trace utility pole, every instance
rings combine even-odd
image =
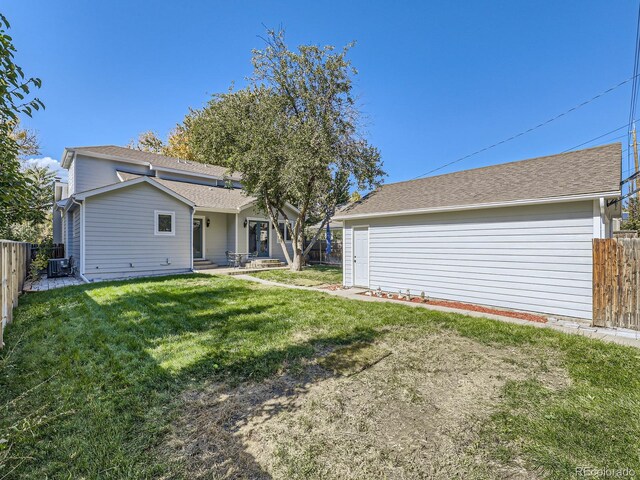
[[[634,122],[632,133],[633,142],[634,156],[634,164],[635,168],[634,173],[637,173],[639,170],[638,151],[638,147],[636,133],[635,123]],[[634,185],[633,190],[637,190],[638,186],[638,180],[637,176],[634,180],[633,185]],[[638,192],[635,193],[637,199],[637,195],[638,197]]]

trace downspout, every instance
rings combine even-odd
[[[600,238],[606,238],[606,229],[605,225],[606,219],[606,202],[605,200],[603,197],[599,198],[600,214]]]

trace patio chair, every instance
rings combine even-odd
[[[236,264],[236,255],[234,252],[226,251],[226,253],[225,251],[227,263],[227,267],[230,267],[235,268]]]

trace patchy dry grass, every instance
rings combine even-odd
[[[380,347],[374,344],[359,342],[354,343],[354,344],[338,348],[327,355],[319,359],[319,364],[324,368],[332,372],[337,375],[349,376],[360,372],[374,365],[391,354],[389,350]]]
[[[391,304],[350,301],[315,292],[274,288],[232,278],[196,275],[79,286],[24,296],[5,338],[8,347],[0,355],[0,478],[422,478],[571,478],[577,466],[640,469],[640,353],[635,349],[539,329]]]
[[[510,382],[538,382],[552,393],[565,388],[571,382],[558,359],[544,360],[531,367],[526,349],[488,347],[450,332],[423,336],[415,328],[396,329],[375,345],[357,344],[357,348],[341,347],[309,360],[298,375],[284,374],[260,383],[247,383],[231,388],[218,384],[186,394],[183,414],[173,433],[170,450],[180,458],[188,458],[187,466],[190,476],[197,478],[243,478],[248,473],[255,478],[367,478],[531,478],[532,472],[515,464],[500,465],[483,445],[483,429],[500,399],[503,388]],[[346,376],[330,373],[336,369],[346,369]],[[220,438],[224,438],[225,448],[221,449]]]

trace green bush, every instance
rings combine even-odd
[[[39,245],[39,249],[35,259],[31,261],[30,270],[30,277],[34,280],[40,278],[40,273],[42,270],[46,270],[50,256],[51,250],[53,246],[53,241],[50,237],[43,242]]]

